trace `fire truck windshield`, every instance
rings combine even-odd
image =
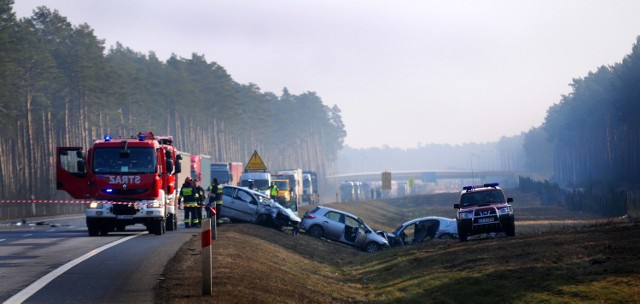
[[[93,170],[95,174],[142,173],[156,173],[156,162],[157,162],[153,148],[137,148],[133,147],[128,149],[128,153],[121,153],[121,148],[95,148],[93,154]]]

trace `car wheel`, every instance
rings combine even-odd
[[[465,230],[461,229],[459,229],[459,241],[462,242],[467,242],[467,232]]]
[[[282,230],[285,225],[285,223],[281,221],[278,220],[274,221],[274,222],[272,226],[277,230]]]
[[[316,238],[320,238],[323,237],[324,233],[324,232],[323,228],[317,225],[315,225],[311,227],[305,232],[309,235]]]
[[[437,238],[442,239],[448,240],[451,239],[455,239],[456,237],[452,234],[449,233],[445,233],[441,235]]]
[[[264,226],[267,226],[269,222],[269,219],[267,215],[265,214],[260,214],[256,220],[256,224]]]
[[[508,237],[512,237],[515,236],[515,226],[512,222],[507,228],[506,230],[506,234]]]
[[[369,253],[374,253],[378,251],[379,249],[379,245],[377,243],[373,242],[368,242],[365,247],[365,251]]]

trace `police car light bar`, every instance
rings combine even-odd
[[[499,186],[499,183],[495,182],[497,183],[486,183],[481,185],[469,186],[464,186],[462,190],[469,191],[473,189],[487,187],[492,187],[494,188]]]

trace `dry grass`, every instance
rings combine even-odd
[[[350,247],[301,235],[293,237],[286,233],[250,224],[232,224],[221,226],[219,238],[214,244],[214,294],[210,297],[201,297],[199,239],[195,238],[185,244],[165,270],[165,279],[156,286],[157,303],[457,303],[464,302],[487,303],[634,303],[640,302],[640,225],[616,220],[598,219],[557,209],[541,208],[535,199],[516,193],[507,195],[516,197],[517,236],[513,238],[484,239],[467,243],[432,241],[416,246],[395,248],[374,254],[368,254]],[[404,221],[421,216],[434,215],[453,217],[452,205],[456,195],[440,194],[409,199],[338,204],[331,206],[358,215],[375,229],[391,230]]]

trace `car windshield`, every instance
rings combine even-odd
[[[282,190],[283,189],[285,190],[289,188],[288,185],[288,181],[276,181],[274,182],[277,187]]]
[[[118,147],[116,148],[96,148],[93,153],[93,169],[95,173],[100,174],[136,173],[156,173],[156,158],[153,148],[127,148],[128,153],[120,153],[124,150]]]
[[[253,180],[253,190],[263,190],[268,189],[270,185],[268,180]],[[241,186],[245,187],[249,187],[249,186],[251,183],[251,181],[249,180],[242,180],[241,182]]]
[[[256,196],[258,199],[259,203],[264,204],[270,204],[272,200],[265,196],[260,194],[256,194]]]
[[[401,230],[405,229],[405,227],[407,227],[411,225],[416,224],[412,222],[411,224],[406,224],[408,223],[403,224],[396,228],[393,232],[394,235],[398,236],[400,234]]]
[[[460,205],[464,207],[469,206],[482,204],[493,203],[505,202],[505,198],[503,192],[497,188],[492,190],[472,192],[463,193],[460,199]]]

